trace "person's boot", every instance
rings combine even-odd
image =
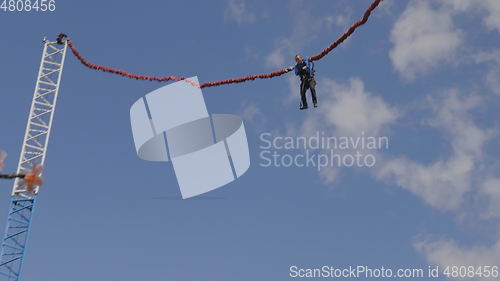
[[[317,103],[314,103],[314,108],[317,108],[318,107]]]
[[[306,105],[302,105],[298,108],[301,110],[307,109],[309,107]]]

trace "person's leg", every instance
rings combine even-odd
[[[312,98],[312,99],[314,106],[317,106],[317,98],[316,91],[314,86],[310,85],[310,87],[309,87],[311,92]]]
[[[306,94],[307,89],[305,80],[304,82],[303,80],[300,85],[300,92],[302,104],[303,109],[308,107],[307,103]]]
[[[316,82],[313,78],[309,80],[308,79],[307,88],[309,88],[310,89],[313,103],[316,108],[317,104],[317,97],[315,88],[316,84]]]

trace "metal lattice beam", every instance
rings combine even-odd
[[[30,111],[17,171],[19,173],[32,168],[34,163],[44,164],[58,94],[67,46],[67,43],[61,44],[44,40],[44,48],[37,80]],[[12,191],[12,196],[5,233],[1,246],[0,263],[0,280],[13,281],[19,281],[28,238],[36,197],[39,191],[37,186],[32,192],[19,185],[19,179],[16,179]]]

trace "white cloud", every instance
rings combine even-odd
[[[484,7],[488,12],[488,13],[487,17],[483,20],[486,26],[491,29],[494,29],[498,32],[500,32],[500,1],[496,0],[485,0],[481,2],[483,3]]]
[[[434,9],[428,1],[424,0],[413,0],[408,5],[403,13],[395,24],[391,32],[391,41],[394,45],[389,54],[393,65],[398,72],[406,79],[414,79],[417,75],[421,75],[441,64],[452,60],[463,41],[462,32],[456,28],[454,26],[450,12],[444,9]]]
[[[500,49],[496,49],[488,52],[484,51],[481,51],[474,55],[473,58],[475,63],[482,63],[489,62],[493,62],[500,65]]]
[[[484,51],[476,53],[478,54],[473,55],[473,59],[475,63],[479,64],[480,63],[489,63],[490,67],[485,79],[486,83],[494,94],[500,95],[500,49],[496,49],[488,52]]]
[[[262,129],[265,124],[267,123],[267,119],[265,115],[258,106],[254,103],[244,102],[242,105],[243,108],[241,113],[239,114],[244,120],[253,124],[259,129]]]
[[[456,14],[467,12],[468,13],[475,12],[486,13],[486,17],[482,17],[484,25],[491,30],[495,30],[500,33],[500,1],[496,0],[440,0],[439,2],[446,8],[452,12]]]
[[[456,265],[457,266],[463,265],[476,267],[488,265],[498,265],[498,261],[500,260],[500,240],[496,241],[493,245],[489,246],[461,247],[455,241],[439,239],[436,240],[426,239],[415,241],[414,246],[417,251],[424,255],[429,263],[443,267]],[[481,278],[477,278],[477,280],[493,280],[493,279]],[[499,280],[496,277],[494,280]]]
[[[441,100],[433,97],[428,97],[428,102],[436,114],[435,118],[429,120],[429,124],[448,133],[448,138],[453,149],[454,155],[458,156],[465,155],[477,158],[481,156],[483,147],[489,136],[488,131],[480,128],[474,123],[470,111],[480,105],[482,101],[480,96],[472,95],[461,95],[457,90],[453,89],[443,93],[443,97]]]
[[[464,12],[473,9],[477,6],[479,2],[484,1],[482,0],[478,0],[480,1],[474,0],[439,0],[440,4],[444,5],[447,9],[452,9],[453,13]]]
[[[363,81],[358,78],[351,78],[347,84],[343,84],[327,79],[320,81],[325,86],[321,88],[321,93],[320,98],[323,98],[320,113],[326,124],[335,126],[336,132],[347,135],[354,134],[358,134],[363,131],[371,135],[378,135],[381,131],[383,127],[393,122],[397,117],[397,111],[385,103],[381,98],[370,93],[365,90]]]
[[[500,219],[500,178],[496,177],[490,177],[485,179],[481,186],[480,192],[486,199],[488,201],[486,213],[485,212],[484,217],[489,218],[496,218]]]
[[[285,57],[283,53],[284,52],[283,48],[277,48],[269,54],[266,57],[265,62],[266,60],[266,65],[269,67],[275,68],[284,67],[285,63]]]
[[[378,14],[377,12],[376,16],[380,17],[384,17],[391,16],[394,14],[394,10],[397,2],[400,2],[397,0],[384,0],[379,4],[379,8],[383,13]]]
[[[488,73],[486,77],[486,80],[487,84],[494,93],[500,96],[500,67],[497,66],[497,67],[492,68]]]
[[[340,171],[340,169],[336,167],[332,166],[322,168],[319,172],[319,175],[321,179],[324,184],[330,184],[334,182],[338,178]]]
[[[436,208],[445,209],[456,209],[460,204],[464,195],[469,189],[469,180],[472,169],[473,163],[470,158],[466,157],[457,158],[453,157],[446,161],[439,161],[430,165],[424,165],[404,158],[400,158],[392,160],[387,163],[380,169],[379,174],[381,178],[388,178],[392,180],[398,185],[410,191],[423,199],[430,205]]]
[[[352,16],[352,9],[348,8],[345,8],[343,12],[338,14],[339,15],[332,15],[328,16],[324,19],[326,27],[329,31],[334,25],[343,29],[351,25],[352,21],[353,21]]]
[[[256,15],[247,8],[245,0],[228,0],[226,9],[224,13],[225,19],[233,20],[234,21],[239,24],[251,23],[255,23]]]
[[[363,133],[367,136],[379,136],[391,124],[395,121],[398,116],[398,111],[389,105],[380,97],[366,91],[363,81],[358,78],[351,78],[347,83],[340,83],[330,79],[324,79],[319,82],[320,87],[317,87],[319,107],[311,109],[301,125],[298,133],[302,136],[312,136],[321,131],[330,132],[329,136],[350,136],[354,137],[359,136]],[[340,172],[338,167],[327,167],[321,169],[319,174],[324,184],[332,183],[337,177]],[[297,88],[296,92],[297,102],[299,97]],[[342,151],[345,153],[350,153],[353,151]],[[310,101],[310,96],[308,91],[308,98]]]
[[[286,79],[289,91],[289,95],[286,97],[285,102],[290,103],[295,103],[297,104],[297,108],[299,107],[300,97],[300,81],[295,74],[290,74]]]
[[[411,191],[433,207],[440,209],[453,210],[460,214],[459,218],[466,216],[474,216],[474,224],[480,224],[487,220],[489,227],[500,229],[500,180],[495,169],[486,166],[486,163],[499,162],[494,159],[498,155],[483,155],[486,142],[492,137],[491,130],[481,129],[472,119],[471,111],[481,102],[478,97],[472,96],[465,97],[451,91],[442,102],[436,103],[436,99],[431,100],[435,114],[435,119],[427,124],[442,130],[445,136],[450,142],[452,153],[447,159],[441,159],[427,165],[403,158],[396,159],[388,162],[379,173],[382,178],[394,180],[400,186]],[[446,20],[445,28],[439,27],[436,22],[428,24],[441,30],[443,40],[446,45],[436,49],[448,54],[433,57],[435,62],[422,61],[411,75],[401,74],[407,78],[413,78],[430,70],[438,64],[449,62],[456,54],[462,43],[462,32],[454,27],[452,21],[462,15],[481,15],[482,23],[491,31],[500,32],[500,0],[437,0],[438,8],[433,11],[434,15],[442,15]],[[480,245],[466,246],[451,239],[418,239],[414,244],[415,249],[424,256],[429,263],[443,267],[449,265],[470,265],[474,266],[495,265],[500,259],[500,240],[494,230],[489,237],[494,239],[490,241],[481,241]],[[494,93],[500,94],[500,50],[480,52],[472,56],[474,63],[488,63],[484,80]],[[399,58],[391,53],[395,68],[401,73],[411,66],[411,59],[404,60],[406,53],[402,52]],[[419,5],[428,6],[422,10],[431,10],[430,2],[423,1]],[[408,44],[418,43],[416,39],[408,38]],[[396,45],[397,41],[393,29],[393,41]],[[478,278],[475,280],[498,280],[496,279]],[[414,0],[409,6],[417,5]],[[405,29],[401,27],[400,32],[404,33]]]
[[[443,131],[452,148],[452,155],[447,159],[443,159],[427,165],[422,164],[402,157],[388,161],[378,170],[378,178],[394,181],[399,186],[410,191],[421,198],[427,203],[435,208],[447,210],[455,210],[459,208],[466,193],[471,190],[472,176],[475,165],[481,160],[483,147],[489,137],[489,132],[478,127],[473,121],[469,111],[479,105],[479,99],[474,96],[461,96],[456,91],[452,90],[444,94],[442,100],[429,99],[428,102],[434,111],[435,117],[426,123]]]

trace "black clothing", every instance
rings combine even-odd
[[[310,89],[314,106],[317,107],[317,98],[315,88],[316,82],[314,78],[314,66],[311,67],[311,63],[306,60],[302,60],[301,62],[296,64],[294,68],[295,70],[295,74],[300,77],[301,81],[300,87],[301,103],[301,108],[299,109],[304,109],[308,107],[307,103],[306,94],[306,90]]]
[[[309,78],[311,79],[305,79],[301,81],[300,87],[301,101],[302,107],[306,107],[307,109],[307,103],[306,92],[309,88],[310,89],[312,97],[313,104],[316,105],[317,103],[317,99],[315,87],[316,82],[315,82],[314,78]]]
[[[64,44],[63,39],[67,37],[67,35],[63,33],[60,33],[58,36],[56,42],[57,40],[57,44],[63,45]]]

